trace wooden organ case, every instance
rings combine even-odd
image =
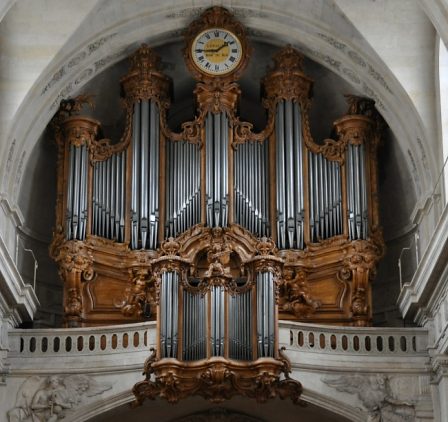
[[[197,118],[182,125],[181,133],[173,132],[166,123],[171,81],[159,69],[156,54],[145,44],[131,57],[130,71],[121,81],[127,120],[124,136],[117,144],[100,137],[100,122],[82,115],[84,97],[63,101],[53,122],[59,149],[57,215],[56,232],[49,252],[58,264],[64,285],[64,309],[66,326],[88,326],[156,319],[158,323],[158,347],[145,366],[147,380],[134,386],[137,401],[160,394],[172,402],[190,394],[199,394],[216,402],[237,393],[263,400],[276,395],[297,400],[302,386],[289,378],[279,381],[280,372],[288,373],[288,363],[278,350],[278,319],[363,326],[371,323],[371,281],[383,250],[377,199],[377,150],[383,126],[371,100],[350,96],[348,113],[333,124],[336,137],[317,145],[311,136],[308,118],[313,83],[303,72],[301,54],[289,46],[279,51],[263,82],[267,127],[256,133],[251,123],[239,120],[236,109],[240,92],[237,82],[249,61],[250,51],[243,26],[224,9],[215,7],[205,12],[186,32],[185,61],[196,81]]]

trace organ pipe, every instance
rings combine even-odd
[[[228,216],[228,201],[229,197],[228,188],[228,143],[229,131],[228,118],[225,112],[219,113],[208,113],[205,120],[205,138],[206,160],[206,208],[207,212],[206,219],[207,225],[211,227],[223,227],[227,226]]]
[[[144,100],[134,105],[134,112],[132,146],[133,165],[131,195],[131,206],[132,220],[131,243],[133,249],[155,249],[158,241],[159,207],[159,111],[156,101]]]
[[[177,357],[178,335],[178,312],[179,290],[179,276],[177,272],[173,271],[167,271],[162,274],[160,293],[160,336],[161,352],[163,357]]]
[[[276,186],[277,204],[277,238],[278,247],[282,249],[304,249],[304,220],[305,210],[304,206],[303,161],[303,144],[302,139],[300,105],[290,100],[278,102],[276,113],[276,154],[277,182]]]
[[[238,146],[234,153],[234,221],[259,237],[269,236],[270,232],[269,228],[269,190],[268,167],[269,163],[268,158],[268,144],[266,141],[261,143],[257,142],[247,142]]]
[[[87,170],[88,166],[87,162],[88,158],[87,149],[86,145],[76,146],[72,144],[69,149],[69,161],[66,193],[67,197],[66,222],[66,239],[69,240],[71,239],[84,240],[86,235],[87,215]]]
[[[274,324],[275,309],[274,288],[274,283],[273,274],[268,271],[264,271],[257,273],[256,279],[257,299],[257,333],[258,357],[270,357],[274,356],[274,343],[275,339]]]

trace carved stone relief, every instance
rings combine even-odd
[[[415,420],[415,400],[412,399],[406,400],[399,398],[397,392],[392,390],[392,379],[382,374],[376,375],[352,375],[342,376],[335,378],[328,378],[321,380],[327,385],[334,388],[338,391],[356,395],[359,400],[368,412],[368,422],[410,422]]]
[[[59,376],[53,375],[46,377],[33,376],[26,379],[20,387],[16,397],[15,406],[7,412],[8,422],[53,422],[64,419],[82,403],[92,397],[100,394],[112,388],[111,384],[99,383],[90,377],[85,375],[73,375]]]

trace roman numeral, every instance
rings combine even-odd
[[[218,71],[219,69],[219,65],[215,64],[214,69],[215,67],[215,71]]]
[[[236,53],[239,51],[236,49],[232,49],[232,53]]]
[[[229,60],[232,62],[233,62],[237,59],[236,58],[232,56],[228,58],[230,59]]]
[[[217,38],[219,37],[219,31],[214,31],[214,35],[216,39]]]
[[[235,41],[231,40],[233,41],[229,41],[229,45],[231,45],[235,44]]]
[[[205,37],[208,39],[210,39],[211,38],[209,34],[208,33],[204,35],[206,36]]]
[[[209,69],[211,65],[210,64],[208,61],[205,65],[206,68]]]
[[[203,62],[204,60],[204,56],[200,56],[196,59],[198,59],[198,61]]]

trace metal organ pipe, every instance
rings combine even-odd
[[[365,158],[365,148],[363,144],[359,145],[349,144],[347,149],[346,156],[347,202],[348,216],[349,236],[350,240],[362,239],[366,239],[368,235],[367,181]]]
[[[207,113],[205,126],[206,138],[205,146],[206,150],[206,207],[207,211],[206,220],[208,226],[213,227],[226,227],[228,216],[228,157],[227,159],[229,128],[228,119],[225,112],[215,114]]]
[[[159,192],[159,113],[157,103],[151,100],[143,100],[134,105],[132,149],[132,163],[133,167],[132,176],[131,202],[132,220],[131,245],[132,249],[156,249],[159,218],[159,206],[158,202]]]
[[[173,271],[162,272],[160,303],[160,331],[161,353],[162,357],[177,357],[178,333],[178,302],[179,276],[177,272]]]
[[[251,360],[253,357],[251,340],[252,342],[252,291],[250,290],[243,293],[233,295],[229,295],[229,356],[231,359],[244,360]]]
[[[258,357],[274,357],[275,321],[275,306],[274,283],[274,278],[272,273],[268,271],[258,272],[256,276],[257,300],[257,333]]]
[[[313,243],[318,241],[342,234],[341,205],[342,198],[341,193],[340,163],[328,160],[321,154],[317,154],[308,151],[308,165],[309,201],[310,223],[310,238]]]
[[[206,358],[206,297],[198,293],[192,293],[184,290],[183,295],[183,342],[182,355],[184,360],[196,360]]]
[[[277,197],[276,201],[277,211],[277,244],[280,249],[292,248],[301,250],[304,246],[303,241],[304,207],[303,194],[303,153],[300,104],[289,100],[283,100],[277,104],[276,119],[276,179]]]
[[[72,239],[85,240],[87,218],[87,179],[88,157],[87,149],[86,145],[76,146],[70,144],[70,152],[68,173],[67,192],[66,227],[66,239]]]
[[[103,161],[95,163],[93,167],[92,214],[92,234],[121,242],[124,242],[125,208],[125,199],[126,191],[125,187],[126,167],[126,150],[113,155]]]
[[[235,201],[234,210],[235,222],[260,237],[265,236],[269,236],[269,205],[268,164],[268,141],[260,142],[247,142],[238,146],[234,153],[234,195]]]
[[[181,141],[175,141],[167,140],[166,145],[166,215],[165,232],[167,237],[175,237],[195,225],[200,223],[200,150],[198,145]]]

